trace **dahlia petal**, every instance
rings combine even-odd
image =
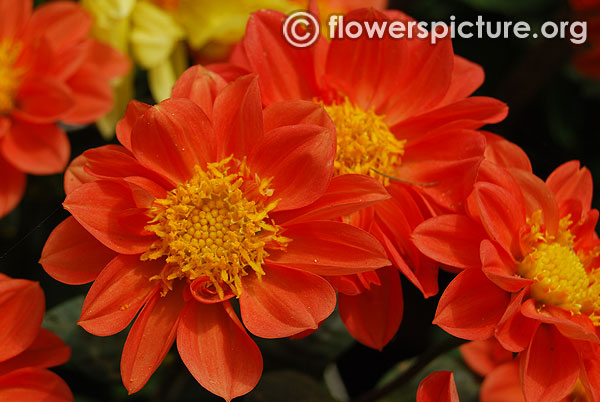
[[[0,377],[13,371],[28,367],[43,368],[58,366],[68,361],[71,354],[70,348],[57,336],[46,329],[42,328],[33,342],[25,351],[10,359],[0,362]]]
[[[144,214],[144,209],[137,208],[130,187],[123,183],[110,181],[97,181],[83,184],[66,196],[63,205],[87,231],[107,247],[119,253],[128,254],[139,254],[145,252],[151,244],[155,241],[155,237],[150,235],[143,235],[144,227],[149,218]],[[123,218],[129,216],[132,210],[138,218],[134,220],[130,219],[126,222]]]
[[[121,146],[113,145],[107,145],[88,150],[83,153],[86,160],[85,165],[85,171],[90,174],[99,179],[123,178],[134,176],[143,177],[155,182],[165,188],[171,188],[172,184],[156,173],[151,170],[144,167],[135,159],[131,153]]]
[[[528,172],[532,172],[532,168],[531,163],[526,153],[517,145],[507,140],[502,137],[492,133],[483,131],[482,134],[486,137],[487,145],[485,153],[485,158],[489,161],[506,168],[512,168],[524,170]]]
[[[276,209],[278,211],[294,209],[303,207],[317,200],[325,191],[331,179],[336,148],[336,141],[335,132],[320,126],[300,124],[298,125],[281,127],[266,133],[261,142],[255,146],[248,158],[248,166],[261,177],[267,178],[273,177],[272,187],[274,191],[274,197],[281,199]]]
[[[246,277],[243,283],[244,289],[240,298],[240,306],[242,319],[249,332],[263,338],[279,338],[292,336],[307,330],[318,328],[319,323],[329,316],[334,310],[336,302],[335,293],[332,287],[325,279],[313,274],[293,269],[265,265],[265,275],[259,279],[253,276]]]
[[[592,400],[598,400],[600,397],[600,348],[596,345],[587,344],[583,354],[580,350],[581,370],[580,378],[583,384],[590,396]]]
[[[478,223],[462,215],[441,215],[441,216],[430,218],[415,228],[412,238],[415,245],[419,250],[427,256],[444,264],[460,268],[479,267],[481,263],[479,252],[481,243],[487,236]]]
[[[501,365],[485,377],[481,387],[480,398],[480,402],[504,402],[508,401],[515,402],[526,402],[519,379],[519,365],[518,361],[512,361]]]
[[[406,41],[399,41],[387,36],[377,40],[372,40],[366,37],[353,40],[335,40],[331,42],[327,55],[325,69],[325,79],[327,84],[346,96],[364,110],[374,109],[377,113],[393,119],[398,110],[404,113],[411,113],[406,110],[406,104],[401,104],[389,109],[386,104],[391,96],[396,103],[399,98],[395,93],[402,92],[409,82],[404,73],[411,63],[407,50]],[[347,24],[356,21],[390,22],[388,17],[384,13],[371,9],[361,8],[345,15],[343,21]],[[412,98],[418,103],[426,98],[419,96],[420,92],[411,92]],[[398,68],[388,68],[393,65]],[[434,101],[439,101],[439,97]]]
[[[457,391],[453,373],[450,371],[437,371],[427,376],[419,385],[417,392],[417,402],[459,402],[459,397]]]
[[[267,132],[277,128],[291,125],[306,124],[321,126],[329,129],[335,132],[335,127],[331,119],[322,105],[311,101],[295,100],[284,101],[276,102],[267,106],[263,111],[264,117],[264,131]]]
[[[497,366],[505,362],[509,362],[513,360],[513,353],[503,348],[494,337],[486,340],[474,341],[459,346],[459,349],[463,358],[469,367],[480,376],[484,377],[491,373]]]
[[[189,68],[180,76],[172,90],[171,98],[187,98],[191,100],[199,106],[209,118],[211,118],[216,97],[227,85],[226,81],[219,75],[199,65],[196,65]]]
[[[481,66],[455,54],[453,61],[454,60],[451,80],[449,88],[440,104],[442,106],[456,102],[468,97],[480,87],[484,81],[484,71]]]
[[[579,361],[577,353],[571,342],[551,326],[545,325],[540,325],[537,330],[528,349],[520,357],[520,372],[523,391],[526,400],[531,401],[547,402],[560,400],[568,395],[574,387],[579,376]]]
[[[376,271],[381,280],[381,285],[373,286],[357,295],[350,296],[342,294],[338,296],[338,307],[339,313],[346,327],[352,336],[361,343],[374,349],[381,350],[395,335],[401,323],[403,315],[403,297],[399,273],[392,267],[387,267]]]
[[[183,312],[177,333],[177,348],[184,363],[190,372],[200,384],[211,392],[222,397],[227,401],[247,393],[257,384],[262,372],[263,365],[262,358],[258,347],[246,332],[228,302],[213,304],[203,304],[194,302],[187,305]]]
[[[591,204],[593,195],[593,183],[590,171],[586,168],[581,168],[579,161],[574,160],[563,164],[554,170],[547,179],[546,182],[552,191],[556,196],[557,201],[561,204],[566,202],[571,199],[579,201],[583,208],[583,212],[587,212],[591,208]]]
[[[182,288],[170,292],[164,297],[157,292],[149,299],[132,326],[124,346],[121,361],[121,375],[125,386],[130,394],[137,392],[143,387],[160,364],[170,349],[175,339],[180,316],[185,304],[182,294]]]
[[[285,211],[276,214],[275,221],[281,224],[290,225],[307,221],[335,219],[341,217],[346,216],[384,200],[390,198],[390,196],[384,187],[376,180],[364,175],[352,175],[348,174],[334,177],[323,195],[313,203],[305,207],[289,211]]]
[[[250,71],[242,67],[226,62],[224,63],[216,63],[205,66],[207,70],[217,74],[227,82],[231,82],[243,76],[250,74]],[[239,52],[240,47],[239,42],[234,48],[230,57],[230,60],[236,60],[240,57],[246,57],[242,55],[234,55]],[[243,64],[248,65],[247,59]]]
[[[38,335],[45,310],[45,301],[44,294],[38,283],[22,279],[13,279],[3,276],[0,281],[0,316],[0,345],[0,361],[5,361],[19,354],[29,347]]]
[[[205,166],[206,162],[214,161],[214,150],[212,128],[210,122],[200,107],[188,99],[179,98],[166,100],[146,111],[134,126],[131,136],[131,144],[133,153],[138,161],[144,166],[166,177],[175,183],[183,183],[193,176],[195,166]]]
[[[283,236],[293,239],[283,252],[273,251],[266,261],[272,262],[278,265],[299,269],[319,275],[331,276],[351,274],[373,270],[390,264],[386,257],[385,250],[373,236],[366,232],[353,226],[339,222],[329,221],[312,221],[286,227]]]
[[[532,338],[540,323],[536,320],[529,318],[522,314],[521,309],[524,297],[528,294],[529,290],[527,287],[517,294],[513,295],[511,300],[496,328],[495,332],[495,336],[498,341],[505,349],[515,353],[519,353],[528,347]]]
[[[389,259],[398,270],[418,289],[422,292],[425,298],[435,295],[439,291],[437,279],[438,269],[438,264],[428,259],[418,257],[412,261],[409,266],[405,257],[407,249],[403,249],[403,245],[398,242],[398,236],[394,237],[395,241],[392,241],[389,235],[384,232],[383,223],[377,223],[372,227],[370,232],[379,240],[386,251]],[[408,250],[415,248],[410,244]],[[406,235],[405,239],[408,239],[410,235]]]
[[[53,230],[45,244],[41,254],[40,263],[46,272],[55,279],[61,282],[73,285],[79,285],[93,281],[107,264],[115,257],[116,253],[103,245],[77,222],[74,217],[69,217],[60,224]]]
[[[407,143],[406,154],[395,174],[403,180],[423,185],[416,187],[418,191],[427,195],[439,205],[454,211],[459,211],[464,200],[471,191],[485,150],[485,139],[479,132],[468,130],[450,131],[430,135],[426,138]]]
[[[85,171],[85,167],[87,163],[87,158],[82,154],[73,159],[67,168],[65,172],[63,181],[65,193],[68,195],[75,189],[83,184],[94,181],[96,179]]]
[[[86,40],[93,23],[91,16],[78,4],[66,1],[59,1],[50,3],[37,7],[30,20],[27,28],[28,34],[35,38],[42,37],[52,46],[53,50],[59,53],[80,42]]]
[[[25,80],[16,95],[15,100],[18,107],[12,111],[12,115],[20,120],[35,124],[54,123],[59,120],[68,113],[75,105],[75,101],[69,88],[60,81],[45,77],[33,80]]]
[[[263,123],[261,97],[256,76],[249,75],[240,78],[226,86],[217,96],[214,103],[214,109],[212,119],[215,133],[218,139],[219,148],[218,153],[219,160],[232,154],[239,159],[249,154],[255,144],[260,143],[263,136]]]
[[[33,401],[56,402],[72,402],[74,398],[67,384],[57,375],[49,370],[36,368],[23,368],[0,377],[0,400],[7,401]]]
[[[132,99],[127,106],[126,112],[123,118],[117,123],[116,130],[116,136],[119,141],[124,147],[130,151],[132,150],[131,143],[131,136],[134,126],[138,119],[142,117],[144,113],[150,109],[150,105]]]
[[[24,195],[26,184],[26,175],[5,160],[0,153],[0,176],[2,177],[2,181],[0,181],[0,218],[6,215],[14,209],[19,203]]]
[[[521,311],[524,316],[549,324],[553,324],[559,332],[567,338],[591,342],[600,343],[600,339],[596,332],[596,328],[592,322],[587,316],[580,314],[575,314],[555,306],[545,305],[541,310],[537,307],[534,299],[528,299],[521,307]]]
[[[317,92],[312,50],[294,48],[287,43],[281,33],[282,24],[287,16],[283,13],[271,10],[261,10],[252,14],[248,21],[246,28],[246,33],[241,43],[242,52],[235,52],[232,58],[232,63],[248,69],[258,74],[259,77],[268,77],[268,79],[259,78],[260,89],[264,104],[270,104],[279,100],[302,99],[311,99]]]
[[[67,137],[63,130],[54,124],[40,125],[31,124],[19,121],[14,123],[9,134],[3,138],[1,145],[1,150],[7,161],[20,170],[27,173],[44,175],[62,172],[65,168],[68,162],[70,154],[70,145]]]
[[[512,256],[507,253],[502,249],[498,249],[490,240],[484,239],[481,244],[480,254],[482,269],[486,276],[498,286],[507,292],[514,293],[518,292],[524,287],[535,282],[529,279],[523,278],[519,276],[516,270],[516,262]]]
[[[392,126],[391,130],[396,133],[401,133],[402,137],[408,140],[418,138],[424,133],[439,129],[451,127],[455,129],[476,129],[485,125],[497,123],[503,120],[508,115],[508,108],[506,104],[496,99],[485,97],[470,97],[421,115],[413,117]]]
[[[23,1],[16,3],[11,0],[0,0],[0,14],[2,17],[2,24],[0,27],[0,38],[12,38],[17,37],[20,35],[31,15],[33,4],[29,1]]]
[[[126,328],[140,309],[158,289],[159,285],[149,278],[159,274],[164,265],[164,261],[140,261],[139,256],[118,255],[100,273],[89,290],[84,302],[80,319],[78,323],[87,331],[95,335],[102,336],[112,335]]]
[[[495,327],[500,320],[510,300],[510,295],[499,288],[489,280],[478,268],[464,270],[451,282],[441,296],[433,323],[439,326],[451,335],[470,340],[483,340],[493,336]]]
[[[490,183],[480,182],[475,185],[476,194],[479,213],[483,224],[490,236],[495,240],[508,252],[515,256],[520,256],[520,246],[519,241],[520,231],[525,222],[525,211],[523,205],[517,202],[513,196],[506,190],[496,185]]]
[[[97,40],[89,40],[90,49],[87,55],[86,65],[95,67],[97,75],[103,77],[106,79],[119,78],[129,73],[131,69],[132,64],[129,58],[113,47]]]
[[[386,107],[386,121],[392,127],[399,122],[411,117],[420,115],[438,107],[448,91],[451,83],[454,59],[451,41],[449,36],[433,44],[428,40],[403,40],[397,41],[406,47],[405,56],[401,61],[402,65],[398,66],[399,74],[395,90]],[[389,65],[397,65],[398,61],[393,61],[384,68],[389,69]]]
[[[74,125],[92,123],[107,114],[112,109],[114,101],[114,91],[107,79],[99,79],[97,67],[82,66],[68,79],[67,84],[71,90],[73,99],[75,102],[73,107],[61,117],[61,121]]]
[[[522,191],[527,215],[529,216],[536,211],[543,210],[543,220],[545,228],[550,235],[555,235],[558,229],[559,219],[559,211],[556,199],[549,186],[536,176],[526,171],[518,169],[510,169],[509,171],[518,183]]]

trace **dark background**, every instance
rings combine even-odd
[[[573,53],[584,50],[586,45],[572,45],[568,40],[522,39],[473,39],[454,39],[455,53],[482,65],[486,73],[486,82],[475,94],[495,97],[509,104],[510,114],[504,122],[488,129],[520,145],[530,157],[536,174],[545,179],[552,170],[566,161],[577,159],[590,169],[595,178],[600,177],[599,138],[600,84],[577,73],[571,63]],[[196,384],[173,350],[145,388],[134,396],[127,397],[120,380],[118,365],[124,334],[103,338],[90,336],[75,325],[87,286],[67,286],[50,279],[37,263],[43,245],[51,230],[67,216],[61,205],[64,198],[61,176],[29,177],[25,198],[16,210],[0,221],[0,273],[40,281],[46,293],[48,313],[45,324],[69,343],[73,350],[72,361],[56,370],[70,385],[78,401],[201,401],[219,400]],[[323,372],[327,372],[327,383],[334,394],[344,391],[334,380],[341,377],[350,396],[360,395],[404,368],[401,362],[421,353],[433,343],[444,340],[445,334],[430,325],[438,298],[426,300],[405,280],[405,318],[396,339],[381,352],[372,351],[353,342],[336,316],[312,337],[302,340],[258,341],[265,360],[265,372],[259,386],[244,399],[250,401],[328,401],[332,398],[324,387]],[[533,27],[548,20],[566,20],[574,17],[567,2],[556,0],[396,0],[389,5],[423,21],[448,21],[453,14],[457,21],[475,21],[479,14],[487,21],[528,21]],[[432,363],[420,377],[435,369],[454,369],[462,401],[475,400],[479,379],[469,373],[454,352]],[[95,128],[91,126],[70,131],[73,158],[87,149],[106,144]],[[413,400],[418,378],[384,400],[395,401]],[[139,74],[139,99],[148,97],[143,74]],[[441,275],[441,287],[448,283],[450,275]],[[598,188],[593,206],[598,207]]]

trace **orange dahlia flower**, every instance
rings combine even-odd
[[[487,161],[481,165],[479,178],[469,199],[466,215],[450,215],[435,217],[421,224],[414,232],[414,242],[422,252],[441,263],[464,269],[449,285],[440,299],[434,322],[452,335],[471,340],[482,340],[494,336],[505,349],[519,354],[520,376],[524,396],[527,401],[557,401],[567,396],[580,377],[585,389],[598,400],[600,389],[600,337],[600,241],[594,230],[598,219],[598,211],[591,209],[592,193],[592,179],[588,170],[580,167],[577,161],[568,162],[555,170],[544,183],[526,169],[506,168]],[[511,156],[499,158],[508,162]],[[501,154],[497,146],[495,154]]]
[[[451,371],[437,371],[427,376],[419,385],[417,393],[417,402],[459,402],[459,398],[453,374]]]
[[[283,100],[302,99],[323,105],[336,126],[337,146],[334,175],[353,173],[375,178],[384,185],[392,198],[354,216],[347,216],[345,220],[372,233],[382,242],[395,267],[359,275],[331,278],[339,293],[339,312],[349,331],[361,343],[380,350],[396,333],[402,319],[403,301],[399,271],[427,297],[437,294],[437,264],[420,254],[410,241],[412,230],[427,217],[450,210],[459,210],[472,185],[486,145],[483,136],[473,130],[485,124],[498,122],[507,115],[506,105],[494,99],[468,96],[483,83],[484,75],[480,67],[454,54],[449,39],[432,46],[428,40],[358,39],[335,39],[330,42],[322,38],[311,48],[297,49],[286,42],[281,32],[285,14],[273,11],[259,11],[250,18],[245,35],[232,56],[230,65],[215,65],[210,68],[230,79],[248,70],[259,74],[259,83],[265,104]],[[363,9],[345,15],[345,21],[379,21],[410,18],[396,11],[383,12]]]
[[[480,402],[526,402],[520,383],[519,364],[519,358],[513,358],[513,353],[504,349],[495,338],[481,341],[473,341],[460,346],[460,350],[468,366],[484,378],[480,390]],[[562,398],[559,402],[592,402],[593,400],[582,385],[581,381],[577,381],[575,386],[566,397]]]
[[[73,284],[94,281],[85,300],[79,324],[94,335],[110,335],[125,329],[141,309],[124,346],[120,369],[124,384],[131,394],[143,387],[176,340],[181,359],[202,386],[227,400],[251,391],[260,378],[262,367],[261,353],[246,331],[263,338],[289,337],[314,328],[332,312],[336,303],[334,289],[322,276],[362,272],[389,265],[382,247],[374,237],[354,226],[331,220],[343,213],[349,213],[389,197],[376,181],[348,175],[332,178],[336,137],[330,120],[321,105],[302,101],[276,102],[263,111],[256,77],[244,76],[228,85],[217,75],[195,66],[178,79],[171,98],[153,107],[133,101],[116,131],[122,146],[111,145],[87,151],[73,162],[67,173],[65,185],[67,196],[63,206],[73,214],[53,231],[43,251],[41,262],[48,273],[60,281]],[[231,303],[239,303],[242,321],[236,315]]]
[[[126,73],[130,64],[119,52],[87,37],[91,26],[91,19],[76,2],[56,1],[40,7],[32,13],[32,0],[0,0],[0,173],[3,178],[0,184],[0,218],[11,211],[21,199],[25,188],[25,174],[53,174],[63,171],[69,159],[70,149],[68,138],[61,127],[55,124],[60,121],[69,124],[82,124],[91,123],[108,112],[112,106],[112,92],[109,82],[112,78]]]
[[[73,396],[67,384],[58,376],[46,368],[62,364],[70,358],[70,348],[59,338],[51,332],[41,327],[45,309],[44,293],[37,283],[21,279],[12,279],[5,275],[0,274],[0,352],[0,401],[33,401],[66,402],[73,401]]]

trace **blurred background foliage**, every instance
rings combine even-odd
[[[569,61],[577,46],[566,40],[512,39],[454,39],[455,53],[484,66],[487,81],[476,94],[496,97],[510,104],[510,114],[504,122],[488,129],[520,145],[531,158],[535,173],[544,178],[559,164],[576,158],[591,170],[596,180],[600,176],[599,137],[600,83],[581,77]],[[62,337],[72,348],[72,361],[55,370],[71,385],[76,401],[89,402],[118,401],[219,401],[196,383],[181,362],[176,352],[172,351],[144,389],[130,397],[120,382],[119,360],[126,333],[104,338],[89,335],[76,325],[87,286],[67,286],[50,279],[37,263],[43,245],[51,230],[67,216],[61,205],[64,198],[61,176],[30,177],[25,198],[16,210],[0,221],[0,273],[40,281],[45,291],[48,312],[43,325]],[[404,320],[397,336],[381,353],[356,344],[345,331],[338,317],[332,316],[315,335],[301,340],[257,340],[264,356],[265,368],[260,384],[244,400],[250,402],[276,401],[313,402],[353,399],[378,385],[384,384],[405,370],[413,359],[433,344],[443,341],[448,336],[430,324],[438,298],[426,299],[404,280],[405,306]],[[533,27],[549,20],[565,20],[572,16],[566,0],[393,0],[390,5],[422,21],[449,20],[453,14],[457,21],[475,21],[480,14],[487,21],[528,21]],[[441,369],[454,369],[461,400],[467,402],[476,400],[480,380],[466,368],[455,350],[433,361],[411,381],[385,397],[384,401],[414,401],[418,383],[427,373]],[[73,158],[87,149],[105,144],[95,127],[69,128]],[[138,74],[137,98],[151,103],[145,77]],[[439,286],[444,287],[452,276],[442,273]],[[596,185],[595,209],[600,195]],[[45,0],[35,0],[37,6]]]

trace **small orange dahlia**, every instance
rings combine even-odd
[[[67,384],[58,375],[46,369],[64,363],[70,358],[70,348],[58,337],[51,332],[41,327],[45,309],[44,294],[38,283],[22,279],[13,279],[5,275],[0,274],[0,352],[0,401],[32,401],[69,402],[73,401],[73,396]]]
[[[129,61],[115,50],[88,37],[92,22],[86,12],[75,2],[55,1],[42,6],[32,12],[33,0],[0,0],[0,175],[4,178],[0,182],[0,217],[4,216],[16,206],[22,197],[25,187],[26,174],[44,175],[62,172],[68,163],[70,152],[69,140],[57,121],[76,125],[91,123],[111,110],[113,100],[110,80],[126,73],[129,68]]]

